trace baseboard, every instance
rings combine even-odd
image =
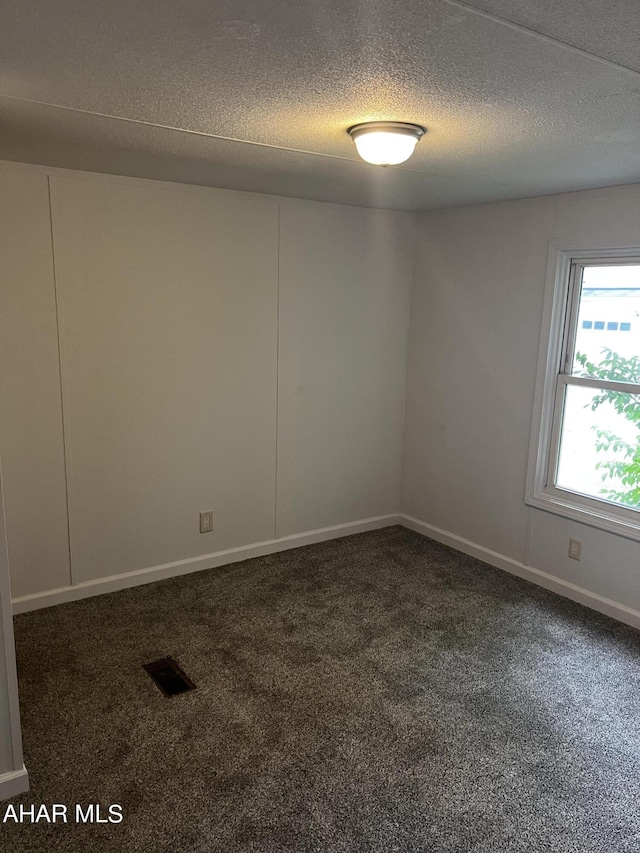
[[[405,527],[489,564],[533,583],[640,630],[640,612],[559,578],[484,547],[454,534],[401,513],[399,523]]]
[[[392,514],[328,527],[254,544],[212,553],[203,556],[161,565],[49,591],[15,598],[12,602],[14,614],[18,614],[199,571],[295,548],[398,524],[484,562],[550,590],[640,630],[640,612],[492,550],[459,536],[404,514]],[[5,777],[0,776],[0,798]]]
[[[7,773],[0,775],[0,801],[5,800],[25,792],[29,790],[29,780],[28,773],[24,765],[20,770]]]
[[[107,578],[83,582],[49,591],[18,597],[12,600],[14,615],[18,614],[161,580],[291,549],[399,524],[398,514],[392,514],[323,528],[192,558],[112,576]]]

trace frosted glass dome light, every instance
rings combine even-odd
[[[348,129],[348,133],[354,141],[359,154],[364,161],[376,165],[396,165],[406,161],[412,154],[418,141],[422,138],[426,131],[424,127],[409,123],[389,121],[377,121],[355,125]]]

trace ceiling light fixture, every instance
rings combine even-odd
[[[417,143],[426,132],[426,128],[416,124],[392,121],[375,121],[355,125],[351,127],[347,131],[353,140],[362,159],[371,164],[386,166],[399,164],[406,161],[412,154]]]

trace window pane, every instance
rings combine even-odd
[[[590,376],[603,379],[640,383],[640,264],[611,266],[586,266],[583,271],[572,373],[579,376]]]
[[[640,395],[568,385],[566,391],[556,486],[603,500],[640,509]]]

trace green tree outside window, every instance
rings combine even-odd
[[[601,493],[610,501],[633,507],[640,507],[640,396],[632,393],[612,390],[604,390],[592,398],[591,409],[595,411],[606,403],[610,403],[618,413],[632,423],[637,432],[634,443],[625,440],[611,431],[594,427],[597,436],[596,449],[598,453],[614,453],[619,456],[615,459],[604,459],[597,462],[596,468],[602,472],[602,480],[617,480],[620,485],[615,488],[602,488]],[[576,353],[576,361],[582,366],[582,375],[612,381],[640,384],[640,357],[625,358],[609,349],[603,349],[603,359],[597,364],[590,362],[585,354]]]

